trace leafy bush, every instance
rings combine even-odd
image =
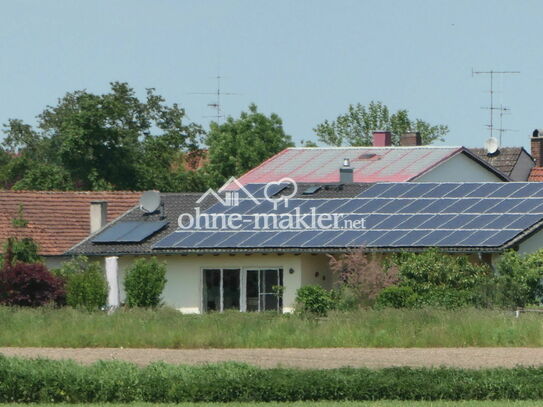
[[[373,305],[380,292],[386,287],[394,284],[398,281],[397,268],[393,265],[383,265],[379,258],[372,257],[366,254],[363,248],[358,248],[341,255],[337,258],[329,254],[329,265],[332,272],[336,275],[339,288],[348,288],[342,293],[352,297],[354,295],[358,304],[364,306]]]
[[[326,316],[328,312],[333,308],[334,303],[330,292],[319,286],[310,285],[302,287],[297,290],[296,302],[298,311],[303,314],[312,314],[318,316]]]
[[[148,259],[139,259],[134,262],[133,266],[128,269],[124,283],[126,294],[126,299],[128,307],[155,307],[160,305],[161,301],[161,295],[164,289],[167,280],[165,279],[166,269],[165,264],[159,263],[155,257]]]
[[[398,367],[381,369],[353,368],[308,370],[284,368],[264,369],[238,363],[228,363],[198,366],[169,365],[160,362],[142,368],[126,362],[102,361],[89,366],[80,365],[72,361],[28,360],[0,356],[0,403],[96,403],[141,401],[155,403],[206,402],[272,402],[334,400],[498,400],[543,399],[543,368],[481,369],[434,368],[418,368]]]
[[[393,257],[392,261],[399,269],[399,286],[409,288],[414,295],[413,300],[413,306],[432,306],[450,308],[464,307],[475,303],[474,294],[478,287],[492,279],[490,268],[486,265],[471,262],[467,255],[449,255],[441,253],[436,249],[429,249],[421,253],[399,253]]]
[[[376,306],[380,308],[388,307],[395,308],[411,308],[415,306],[418,302],[417,296],[411,288],[406,286],[389,286],[381,291],[378,298],[377,297]]]
[[[12,266],[4,268],[0,273],[0,303],[5,305],[28,306],[34,307],[41,306],[54,302],[63,302],[65,293],[62,279],[54,275],[42,264],[30,264],[18,263]]]
[[[69,306],[84,308],[88,310],[98,309],[106,304],[108,291],[108,287],[101,266],[96,262],[89,262],[87,257],[81,256],[67,262],[65,262],[60,269],[55,272],[65,280],[66,302]]]
[[[8,267],[17,263],[38,263],[42,262],[42,258],[38,254],[39,249],[37,244],[32,238],[24,238],[20,239],[11,237],[6,240],[3,250],[2,263],[2,268]]]

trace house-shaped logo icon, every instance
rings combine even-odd
[[[261,202],[253,196],[235,177],[230,177],[220,189],[216,191],[210,187],[196,202],[198,204],[204,201],[208,196],[212,196],[220,203],[225,206],[234,207],[238,206],[240,202],[240,193],[243,193],[243,198],[252,200],[255,204],[259,204]],[[224,198],[220,195],[224,192]]]

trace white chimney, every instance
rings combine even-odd
[[[97,231],[107,224],[107,206],[108,205],[106,201],[92,201],[90,204],[90,232],[91,234]]]

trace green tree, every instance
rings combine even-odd
[[[38,117],[38,124],[36,129],[18,120],[10,120],[5,127],[6,136],[3,146],[8,152],[22,158],[17,168],[0,170],[0,180],[5,184],[19,184],[18,188],[44,188],[67,189],[67,175],[73,189],[142,189],[156,183],[170,185],[162,179],[171,176],[174,161],[179,153],[197,149],[204,132],[200,125],[186,122],[185,111],[176,104],[167,107],[163,98],[155,93],[154,89],[147,89],[145,99],[141,100],[136,97],[134,90],[125,83],[113,82],[109,93],[97,95],[83,90],[68,93],[58,101],[57,106],[48,106]],[[37,182],[48,169],[53,171],[46,181]],[[178,183],[169,188],[183,188]],[[40,164],[41,168],[35,167],[36,162]]]
[[[126,295],[126,302],[129,307],[156,307],[160,305],[161,301],[161,296],[167,281],[166,276],[166,267],[165,263],[159,263],[155,257],[148,259],[142,258],[135,260],[132,266],[127,271],[124,284]]]
[[[269,117],[259,112],[255,104],[250,104],[248,112],[242,112],[238,119],[228,117],[225,123],[221,124],[211,122],[209,133],[206,138],[206,143],[209,147],[208,166],[208,171],[211,177],[213,186],[219,186],[232,176],[238,176],[257,166],[265,160],[284,149],[293,145],[291,137],[284,132],[282,121],[277,114],[271,114]]]
[[[372,130],[384,130],[391,131],[394,135],[392,142],[395,146],[399,144],[399,135],[409,131],[420,131],[422,144],[430,144],[435,141],[443,141],[448,132],[448,127],[444,125],[432,125],[420,119],[413,119],[409,118],[407,110],[399,110],[395,113],[391,114],[387,106],[380,102],[371,101],[368,106],[364,106],[359,103],[355,105],[349,105],[347,113],[340,115],[332,122],[326,120],[322,123],[317,125],[314,129],[319,141],[332,146],[367,146],[372,145]]]

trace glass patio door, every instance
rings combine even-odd
[[[203,269],[203,312],[213,311],[217,311],[221,312],[228,309],[240,310],[240,269]]]
[[[246,270],[246,311],[278,311],[282,309],[282,301],[277,296],[273,289],[274,286],[283,286],[283,269],[250,269]]]

